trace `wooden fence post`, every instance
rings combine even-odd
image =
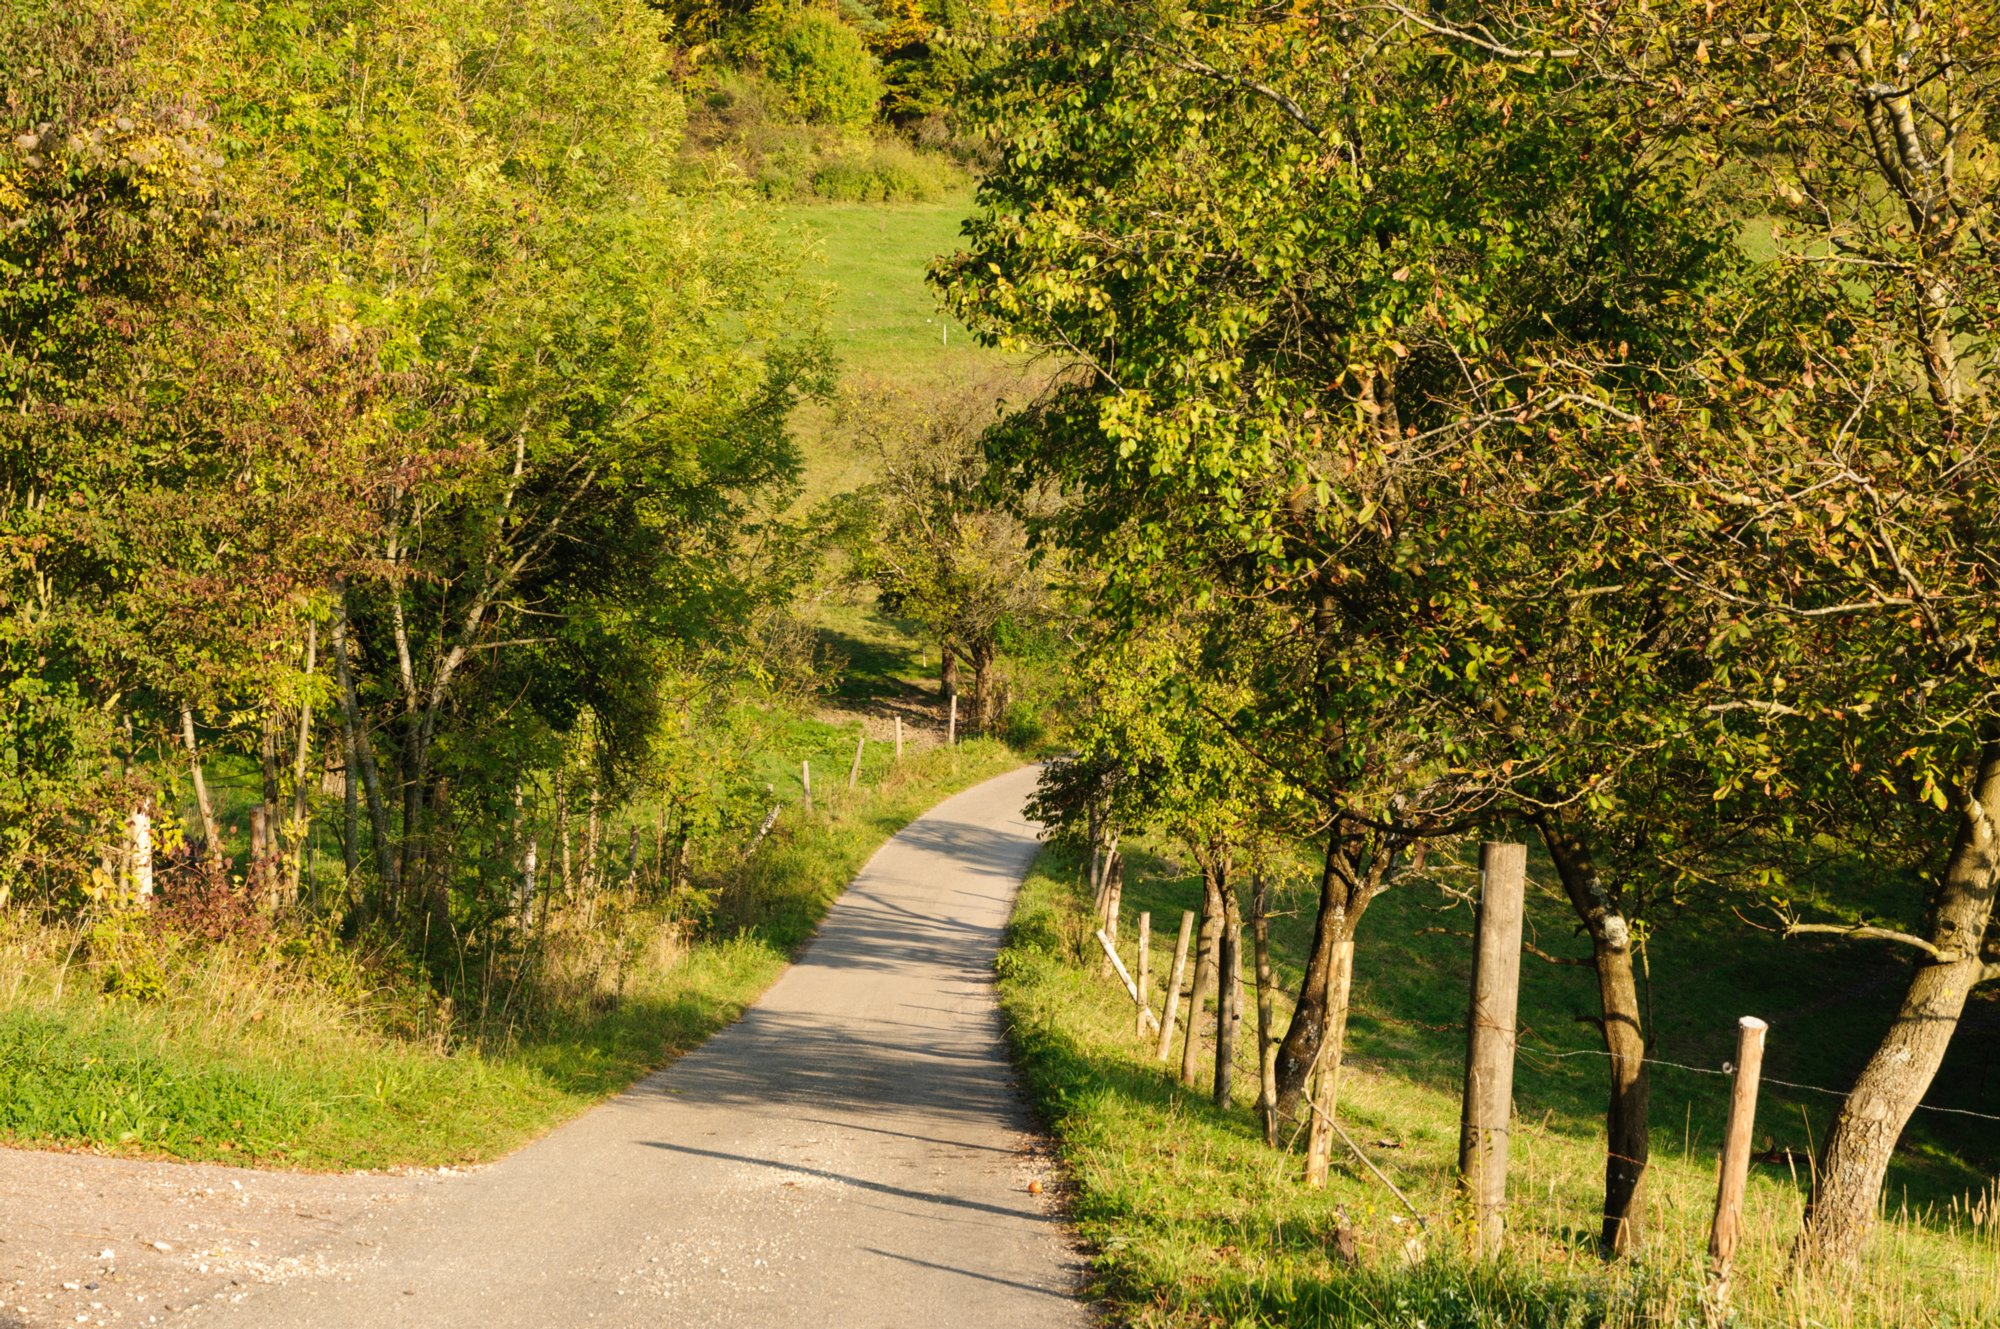
[[[1160,1061],[1168,1060],[1181,995],[1181,991],[1195,918],[1194,911],[1184,911],[1169,980],[1156,1057]]]
[[[856,789],[866,740],[865,728],[858,739],[853,760],[850,769],[847,787],[850,793]]]
[[[1122,856],[1114,847],[1105,864],[1101,894],[1100,922],[1115,946],[1118,938],[1122,897],[1122,889],[1124,866]]]
[[[1474,1258],[1494,1258],[1503,1245],[1506,1180],[1524,906],[1526,853],[1525,845],[1489,842],[1481,844],[1481,886],[1477,912],[1472,992],[1468,1013],[1468,1045],[1459,1155],[1459,1186],[1470,1202],[1474,1221],[1472,1251]]]
[[[1705,1299],[1708,1323],[1719,1325],[1726,1320],[1734,1255],[1739,1242],[1765,1036],[1768,1025],[1756,1017],[1745,1016],[1739,1020],[1739,1038],[1732,1094],[1721,1160],[1717,1195],[1709,1245],[1710,1264],[1709,1281]]]
[[[1139,1006],[1142,1032],[1145,1025],[1154,1021],[1138,987],[1125,967],[1111,940],[1101,928],[1095,935],[1116,975],[1129,995]]]
[[[801,766],[802,770],[803,803],[805,811],[810,812],[813,806],[811,777],[809,760],[802,760]]]
[[[1143,1037],[1146,1032],[1150,1017],[1150,911],[1142,911],[1138,917],[1137,950],[1137,985],[1140,996],[1140,1010],[1135,1018],[1136,1032]]]

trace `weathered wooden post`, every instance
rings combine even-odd
[[[947,739],[947,746],[955,746],[958,709],[958,697],[954,691],[949,700],[949,705]]]
[[[1119,932],[1124,866],[1122,855],[1113,849],[1105,866],[1100,923],[1111,938],[1115,948]]]
[[[1137,985],[1140,996],[1140,1010],[1135,1018],[1136,1032],[1143,1037],[1150,1021],[1150,911],[1142,911],[1138,917],[1137,950]]]
[[[1156,1057],[1165,1062],[1169,1056],[1176,1018],[1181,997],[1181,990],[1195,919],[1194,911],[1184,911],[1171,969]]]
[[[1101,928],[1095,935],[1114,972],[1129,995],[1140,1008],[1141,1032],[1147,1024],[1153,1022],[1153,1018],[1137,985],[1119,957],[1111,940]]]
[[[1468,1013],[1468,1045],[1459,1155],[1459,1186],[1470,1202],[1474,1224],[1472,1250],[1474,1258],[1494,1258],[1503,1246],[1506,1177],[1524,908],[1526,851],[1525,845],[1489,842],[1481,844],[1481,885],[1477,911],[1472,992]]]
[[[1720,1165],[1718,1188],[1709,1246],[1710,1268],[1705,1300],[1708,1323],[1716,1326],[1726,1322],[1733,1260],[1739,1242],[1765,1036],[1768,1025],[1756,1017],[1745,1016],[1739,1020],[1739,1040],[1729,1112]]]
[[[806,811],[810,812],[813,806],[812,789],[809,760],[802,760],[801,767],[802,772],[803,806]]]
[[[857,786],[866,739],[865,729],[858,738],[853,760],[850,769],[847,785],[849,792],[854,791]]]

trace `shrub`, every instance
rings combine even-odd
[[[754,49],[769,81],[782,94],[785,110],[794,117],[816,125],[861,126],[873,119],[884,90],[879,64],[856,31],[829,13],[808,9],[755,39]]]
[[[920,152],[899,139],[883,139],[870,142],[864,149],[839,155],[822,163],[811,177],[811,193],[826,200],[851,202],[925,202],[947,197],[966,188],[966,177],[949,160],[939,155]]]

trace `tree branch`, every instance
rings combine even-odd
[[[1920,937],[1904,932],[1867,925],[1814,924],[1793,922],[1787,924],[1784,933],[1787,937],[1803,934],[1829,934],[1856,938],[1893,941],[1921,950],[1938,963],[1953,963],[1964,957],[1957,950],[1947,951]]]

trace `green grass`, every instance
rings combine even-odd
[[[972,207],[968,197],[935,204],[805,204],[782,208],[781,219],[808,243],[808,273],[830,286],[829,333],[846,373],[939,378],[1001,362],[999,355],[978,347],[967,330],[943,311],[925,279],[931,261],[960,247],[960,225]]]
[[[1361,927],[1351,1044],[1340,1109],[1345,1126],[1431,1222],[1425,1238],[1395,1200],[1341,1149],[1333,1183],[1316,1193],[1299,1182],[1300,1157],[1267,1149],[1252,1121],[1254,1035],[1246,1036],[1238,1104],[1226,1114],[1177,1084],[1133,1034],[1131,1001],[1092,962],[1075,864],[1048,853],[1025,887],[1001,964],[1002,994],[1031,1092],[1048,1119],[1076,1185],[1075,1219],[1094,1251],[1094,1283],[1116,1317],[1135,1325],[1631,1326],[1696,1324],[1726,1078],[1657,1067],[1653,1092],[1652,1232],[1642,1259],[1606,1267],[1594,1249],[1602,1170],[1602,1065],[1593,1031],[1574,1020],[1594,1007],[1590,972],[1524,960],[1521,1057],[1517,1069],[1509,1257],[1495,1270],[1473,1270],[1459,1257],[1452,1196],[1467,984],[1469,910],[1432,889],[1406,886],[1376,902]],[[1741,1324],[1814,1326],[1978,1325],[2000,1321],[2000,1254],[1989,1187],[1990,1137],[1923,1113],[1891,1176],[1889,1214],[1852,1300],[1782,1280],[1786,1250],[1798,1226],[1807,1178],[1778,1165],[1756,1167],[1736,1285]],[[1714,1071],[1728,1058],[1736,1016],[1753,1012],[1773,1020],[1767,1077],[1839,1087],[1878,1034],[1901,960],[1863,947],[1790,943],[1711,921],[1712,912],[1666,918],[1649,945],[1660,1058]],[[1197,885],[1159,857],[1134,851],[1126,891],[1126,959],[1138,910],[1151,911],[1156,931],[1152,1001],[1158,1010],[1178,915],[1198,902]],[[1757,1133],[1804,1151],[1838,1100],[1766,1083]],[[1310,921],[1310,893],[1301,880],[1288,892],[1274,929],[1285,981],[1295,983]],[[1538,887],[1530,904],[1530,936],[1546,951],[1580,955],[1564,903]],[[1978,1106],[1978,1049],[1963,1047],[1930,1102]],[[1352,1269],[1334,1259],[1330,1238],[1344,1224],[1356,1232],[1361,1258]]]
[[[830,597],[819,606],[818,633],[822,649],[840,661],[839,681],[831,695],[843,703],[864,705],[885,703],[935,707],[938,694],[936,645],[923,642],[918,625],[884,613],[866,588],[845,596]]]
[[[782,223],[793,230],[805,248],[808,275],[825,283],[829,294],[828,329],[839,363],[842,394],[993,383],[1019,362],[977,345],[968,331],[943,311],[925,276],[932,261],[960,246],[959,225],[972,206],[968,197],[937,204],[800,204],[780,209]],[[836,404],[808,403],[794,416],[794,430],[805,455],[804,504],[861,487],[872,478],[868,457],[857,445]]]
[[[62,931],[13,915],[0,934],[0,1139],[17,1144],[315,1169],[450,1165],[493,1159],[603,1099],[735,1019],[773,979],[876,846],[943,796],[1019,763],[1001,744],[972,743],[913,756],[892,770],[883,752],[856,794],[829,788],[809,816],[793,805],[754,855],[720,879],[720,924],[691,942],[650,909],[550,920],[539,944],[542,970],[514,1014],[457,1012],[404,969],[361,959],[327,937],[292,933],[264,943],[216,946],[164,936],[133,915]]]

